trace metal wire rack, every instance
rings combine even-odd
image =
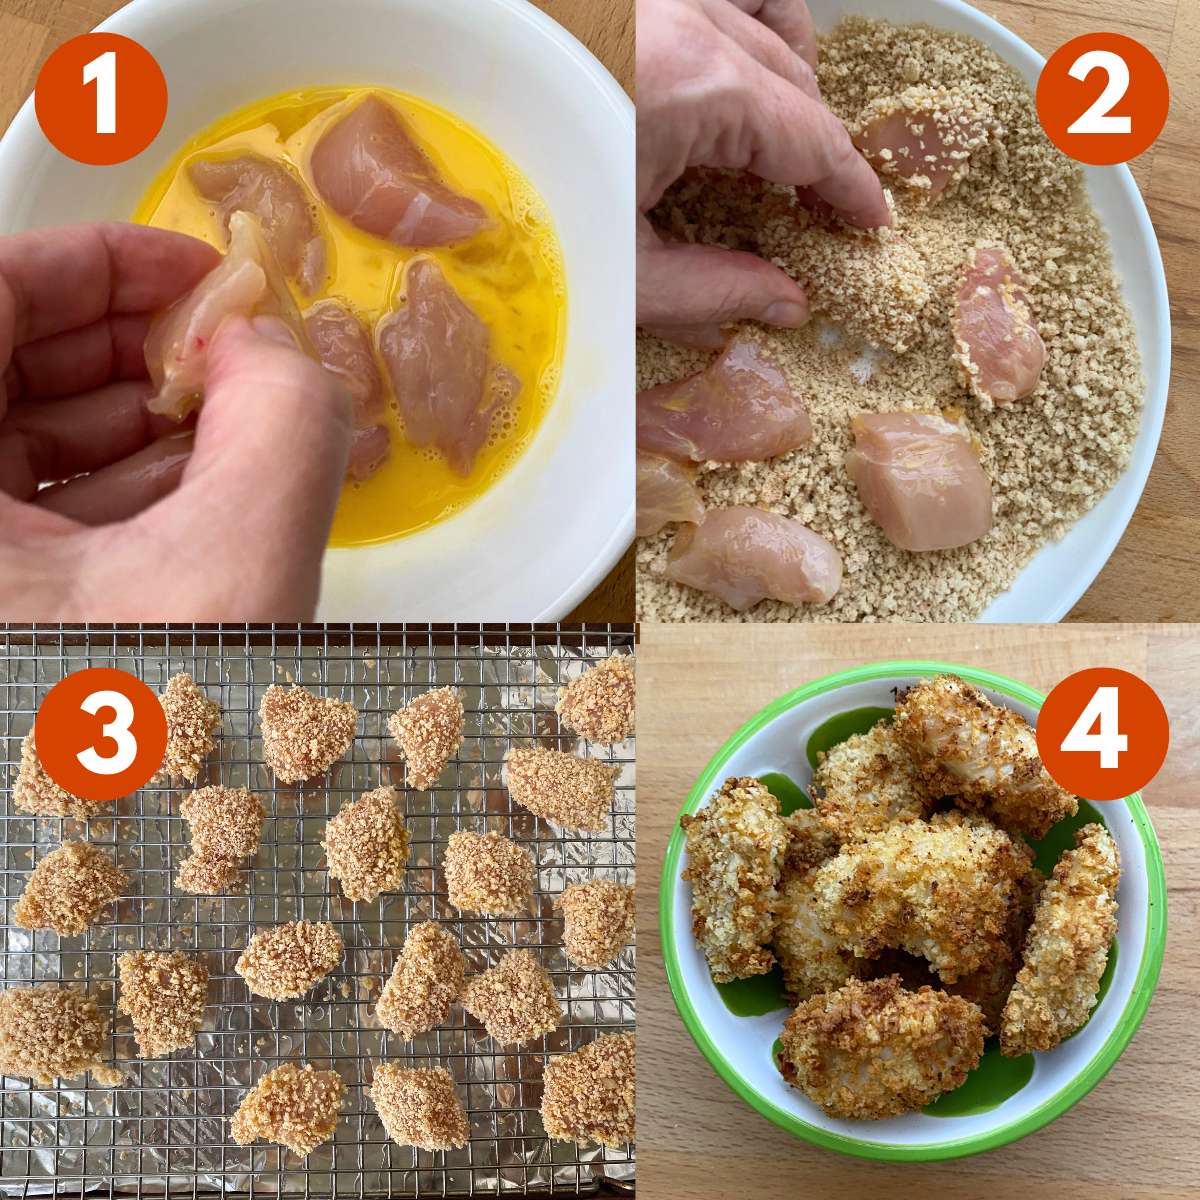
[[[631,626],[335,627],[7,627],[0,628],[0,730],[13,778],[22,740],[48,687],[72,671],[95,666],[121,667],[160,691],[171,675],[185,670],[223,709],[219,741],[197,782],[247,787],[263,797],[269,814],[245,894],[195,898],[173,889],[171,879],[189,843],[176,789],[157,784],[116,802],[113,815],[81,823],[14,813],[9,778],[2,797],[4,899],[10,910],[35,862],[66,837],[84,837],[111,850],[134,881],[114,917],[71,939],[5,926],[0,985],[57,980],[85,983],[114,1024],[112,1048],[127,1081],[114,1089],[83,1080],[48,1089],[5,1078],[0,1116],[0,1195],[360,1197],[633,1191],[634,1150],[613,1151],[550,1140],[540,1125],[541,1075],[548,1057],[577,1049],[602,1032],[633,1028],[635,968],[632,946],[604,970],[584,971],[567,962],[552,901],[565,885],[598,875],[632,883],[634,868],[634,747],[631,741],[610,749],[580,742],[560,728],[554,709],[558,687],[610,652],[634,646]],[[555,1034],[503,1053],[457,1005],[445,1025],[407,1045],[375,1024],[372,1009],[408,928],[430,918],[457,932],[472,970],[482,970],[512,945],[534,949],[555,979],[566,1015]],[[404,890],[368,905],[348,903],[328,879],[319,842],[327,819],[348,799],[388,781],[403,789],[405,771],[385,728],[388,715],[422,691],[447,683],[460,688],[466,711],[465,742],[432,791],[402,791],[412,845]],[[201,952],[211,972],[208,1010],[194,1050],[139,1062],[129,1023],[114,1012],[116,957],[137,947]],[[279,1146],[238,1147],[229,1137],[228,1120],[248,1088],[273,1067],[291,1058],[338,1070],[348,1086],[336,1136],[303,1161]],[[509,746],[535,743],[600,757],[621,767],[610,832],[567,836],[513,805],[501,781],[502,758]],[[360,714],[358,739],[328,778],[297,787],[278,785],[263,762],[256,707],[271,682],[295,683],[354,703]],[[439,867],[445,837],[458,828],[494,829],[528,846],[539,866],[534,911],[528,919],[466,919],[448,904]],[[447,1065],[468,1111],[472,1142],[461,1151],[430,1153],[391,1144],[365,1093],[373,1061]],[[342,966],[299,1003],[252,998],[232,967],[255,928],[303,917],[333,922],[347,943]]]

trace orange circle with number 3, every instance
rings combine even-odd
[[[108,33],[91,33],[68,40],[49,56],[38,77],[34,92],[35,112],[45,136],[60,152],[74,160],[93,165],[110,165],[126,161],[147,148],[161,129],[167,112],[168,94],[165,78],[155,58],[140,44],[124,36]]]
[[[1091,668],[1068,676],[1050,692],[1037,718],[1037,742],[1042,761],[1056,782],[1079,797],[1099,801],[1120,799],[1141,789],[1155,776],[1165,760],[1169,741],[1169,724],[1166,710],[1153,688],[1138,676],[1116,668]]]
[[[159,699],[145,683],[127,672],[109,668],[90,668],[70,674],[51,689],[39,707],[35,720],[34,736],[38,757],[49,778],[74,795],[94,802],[109,801],[129,794],[146,784],[162,765],[167,741],[167,721]]]

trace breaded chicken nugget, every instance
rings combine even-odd
[[[936,796],[952,796],[961,808],[982,813],[1007,830],[1039,839],[1058,821],[1077,812],[1078,800],[1050,778],[1039,757],[1034,729],[1019,714],[997,705],[958,677],[946,675],[918,683],[904,695],[894,717],[895,732],[915,758],[930,791]]]
[[[848,979],[866,974],[867,961],[842,948],[839,940],[822,925],[816,903],[814,888],[815,868],[784,873],[780,886],[772,947],[782,969],[787,998],[792,1005],[818,993],[841,987]]]
[[[789,836],[776,798],[758,779],[747,777],[727,779],[719,792],[696,815],[681,817],[680,823],[686,835],[687,864],[680,877],[692,883],[692,929],[707,959],[714,981],[719,983],[766,973],[774,966],[774,956],[767,947],[773,935],[778,883]]]
[[[1098,988],[1117,926],[1115,898],[1120,875],[1119,851],[1105,827],[1092,822],[1076,832],[1076,848],[1063,854],[1041,894],[1026,941],[1021,969],[1003,1012],[1000,1031],[1002,1053],[1007,1056],[1052,1049],[1084,1023],[1096,1002]]]
[[[780,1065],[785,1078],[834,1118],[879,1119],[919,1109],[942,1094],[959,1087],[983,1055],[983,1016],[973,1003],[927,987],[906,992],[897,975],[868,982],[853,979],[837,990],[817,995],[799,1005],[784,1024]]]

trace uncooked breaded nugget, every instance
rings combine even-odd
[[[398,890],[402,884],[409,847],[409,835],[397,806],[399,794],[396,788],[385,786],[367,793],[358,800],[347,803],[328,821],[322,843],[327,854],[329,875],[338,880],[347,899],[354,901],[374,901],[382,892]]]
[[[534,814],[571,831],[600,832],[606,828],[614,797],[614,786],[618,770],[596,760],[541,748],[513,748],[505,756],[507,785],[513,800]]]
[[[54,782],[45,771],[36,752],[33,729],[23,739],[18,774],[13,786],[12,797],[14,807],[23,812],[36,815],[69,817],[84,820],[96,815],[112,801],[89,801],[71,794]]]
[[[194,782],[204,761],[215,745],[213,734],[220,722],[220,707],[202,692],[189,674],[181,673],[171,677],[159,698],[167,721],[168,734],[163,763],[155,778]]]
[[[9,988],[0,993],[0,1075],[29,1078],[39,1086],[49,1086],[59,1079],[72,1079],[90,1071],[101,1084],[112,1085],[120,1081],[120,1073],[105,1065],[104,1045],[109,1032],[94,999],[80,988],[45,982],[37,986]]]
[[[145,1058],[157,1057],[193,1045],[202,1020],[207,998],[209,972],[204,963],[182,952],[131,951],[121,954],[117,961],[120,984],[117,1004],[118,1010],[131,1018],[139,1052]]]
[[[107,853],[87,843],[66,842],[38,862],[12,912],[13,923],[21,928],[53,930],[61,935],[79,934],[99,918],[103,910],[117,900],[128,887],[129,879]]]
[[[938,1096],[961,1085],[984,1053],[983,1018],[978,1008],[966,1000],[926,987],[914,992],[904,990],[898,975],[867,982],[852,979],[835,991],[821,993],[800,1004],[784,1024],[779,1064],[786,1079],[834,1118],[879,1119],[922,1108]]]
[[[212,786],[195,790],[185,797],[180,807],[180,813],[189,824],[192,854],[181,863],[176,882],[181,889],[197,894],[217,894],[234,882],[245,859],[258,853],[265,813],[261,798],[245,789]]]
[[[298,686],[287,688],[272,684],[263,695],[260,706],[264,759],[279,781],[287,783],[302,782],[323,774],[348,751],[354,739],[358,715],[352,704],[325,697],[318,697]]]
[[[549,1136],[558,1140],[582,1142],[591,1140],[615,1149],[635,1142],[635,1037],[633,1033],[605,1034],[573,1053],[552,1057],[545,1066],[543,1099],[541,1109],[544,1128]]]
[[[495,966],[467,981],[460,1000],[464,1009],[483,1024],[488,1034],[500,1045],[518,1045],[555,1030],[563,1016],[552,978],[529,950],[510,950],[504,954]]]
[[[694,815],[681,817],[680,823],[686,835],[687,864],[680,877],[692,883],[692,930],[705,954],[714,980],[719,983],[769,972],[776,961],[768,946],[772,937],[779,879],[788,843],[788,830],[779,811],[779,802],[757,778],[734,778],[727,779],[718,793]]]
[[[556,709],[564,726],[588,740],[604,744],[614,744],[632,736],[635,728],[635,660],[633,655],[615,653],[560,689]]]
[[[446,1020],[451,1006],[462,992],[466,971],[466,962],[457,940],[441,926],[431,921],[418,924],[408,935],[390,976],[384,985],[376,1010],[376,1015],[381,1024],[407,1041],[421,1033],[431,1030]]]
[[[865,975],[868,962],[840,946],[840,940],[824,927],[817,908],[815,886],[816,869],[784,870],[780,883],[772,947],[781,967],[787,997],[792,1005],[819,992],[835,989],[851,978]]]
[[[450,903],[460,911],[489,916],[517,916],[528,913],[532,902],[534,866],[532,857],[525,849],[494,831],[483,835],[468,831],[459,831],[449,835],[442,863]]]
[[[389,1137],[399,1145],[434,1151],[464,1147],[469,1141],[469,1125],[451,1076],[445,1068],[404,1068],[392,1063],[381,1063],[376,1068],[368,1093]]]
[[[1035,731],[1021,715],[991,702],[982,692],[955,676],[945,675],[918,683],[902,696],[894,718],[896,733],[914,757],[930,791],[936,796],[951,796],[960,807],[985,814],[998,825],[1037,840],[1044,836],[1053,824],[1077,811],[1079,801],[1051,778],[1039,757]]]
[[[407,779],[409,786],[421,790],[430,788],[440,775],[451,758],[462,746],[464,727],[464,710],[458,691],[450,686],[421,694],[405,707],[393,714],[388,723],[389,731],[402,750],[407,764]]]
[[[614,959],[631,937],[635,925],[634,888],[611,880],[597,879],[568,886],[555,902],[555,907],[564,917],[563,947],[571,961],[586,968],[599,968]]]
[[[1084,1024],[1096,1002],[1099,984],[1117,928],[1116,895],[1120,874],[1119,850],[1105,827],[1092,822],[1075,832],[1076,848],[1063,854],[1042,891],[1025,944],[1022,963],[1001,1018],[1001,1051],[1008,1056],[1051,1049]]]
[[[253,993],[276,1001],[301,997],[338,966],[344,951],[343,939],[333,925],[300,920],[256,932],[235,964],[235,969]]]
[[[838,851],[841,842],[824,823],[816,808],[798,808],[783,818],[788,840],[782,869],[784,873],[804,871],[825,861]]]
[[[230,1129],[234,1141],[240,1145],[248,1145],[260,1138],[281,1144],[300,1156],[306,1156],[318,1146],[332,1137],[337,1125],[338,1113],[345,1091],[345,1085],[335,1070],[317,1071],[309,1064],[299,1067],[293,1063],[285,1063],[268,1073],[245,1096],[231,1119]]]

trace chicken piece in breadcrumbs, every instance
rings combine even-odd
[[[952,796],[960,808],[981,813],[1010,832],[1024,834],[1036,841],[1044,836],[1054,823],[1076,813],[1079,801],[1051,778],[1038,753],[1035,731],[1020,714],[991,702],[982,692],[955,676],[945,675],[916,684],[902,696],[893,721],[898,737],[907,746],[933,795]]]
[[[458,942],[448,931],[434,921],[418,924],[408,935],[390,976],[384,985],[375,1014],[381,1024],[408,1042],[419,1034],[433,1029],[445,1021],[452,1005],[462,992],[466,971],[466,962]]]
[[[111,801],[92,802],[73,795],[54,782],[46,773],[36,752],[33,729],[23,739],[17,777],[13,785],[12,798],[14,807],[22,812],[35,815],[68,817],[83,820],[95,816],[109,805]]]
[[[527,850],[494,831],[483,835],[468,831],[459,831],[449,835],[443,859],[443,867],[449,902],[461,912],[491,916],[518,916],[530,913],[533,893],[534,862]]]
[[[692,924],[695,937],[704,952],[715,983],[768,973],[776,961],[768,946],[773,934],[778,885],[789,836],[776,798],[757,778],[736,777],[726,780],[719,792],[697,814],[681,816],[680,823],[686,835],[687,864],[680,877],[692,883]]]
[[[180,808],[181,815],[188,822],[191,836],[191,855],[181,863],[176,880],[177,887],[194,894],[211,895],[226,890],[238,877],[244,860],[257,854],[265,813],[261,798],[245,789],[212,786],[195,790],[185,797]]]
[[[537,747],[510,749],[505,758],[507,785],[513,800],[534,814],[570,831],[601,832],[606,828],[613,803],[615,782],[619,770],[593,759],[585,759],[572,754]]]
[[[274,1000],[300,998],[340,964],[344,950],[343,940],[333,925],[300,920],[257,932],[237,960],[235,969],[253,993]]]
[[[303,1158],[334,1135],[345,1090],[344,1083],[335,1071],[317,1071],[309,1064],[299,1067],[293,1063],[285,1063],[268,1073],[242,1100],[231,1120],[231,1135],[238,1145],[248,1145],[260,1138],[283,1145]]]
[[[125,891],[129,882],[127,874],[116,865],[107,853],[87,843],[66,842],[38,862],[13,910],[12,919],[16,926],[27,929],[49,929],[61,935],[80,934],[98,919],[105,908],[115,902]]]
[[[909,751],[898,738],[890,722],[882,719],[867,732],[853,735],[820,755],[812,783],[813,803],[824,823],[841,843],[877,833],[893,822],[927,817],[935,804]]]
[[[407,782],[410,787],[425,791],[434,784],[451,758],[461,747],[464,730],[464,710],[458,691],[450,686],[423,693],[391,716],[388,723],[389,732],[401,748],[407,764]]]
[[[1117,927],[1116,895],[1120,874],[1119,850],[1105,827],[1092,822],[1075,832],[1076,848],[1062,854],[1040,896],[1024,948],[1022,964],[1001,1018],[1001,1052],[1007,1056],[1051,1049],[1084,1024],[1096,1002],[1098,989]]]
[[[155,778],[191,782],[196,780],[202,764],[214,747],[214,733],[220,722],[220,707],[202,692],[189,674],[181,673],[171,677],[159,698],[166,717],[168,734],[163,763]]]
[[[90,1072],[102,1085],[111,1086],[121,1081],[121,1074],[105,1064],[104,1046],[109,1032],[94,999],[80,988],[51,983],[29,987],[10,988],[0,992],[0,1075],[28,1078],[39,1086],[49,1086],[59,1079],[72,1079]]]
[[[633,655],[615,653],[560,689],[556,710],[564,726],[588,740],[603,744],[615,744],[632,736],[635,728],[635,660]]]
[[[801,1003],[783,1025],[779,1066],[785,1078],[831,1117],[874,1120],[920,1109],[943,1093],[959,1087],[982,1057],[984,1043],[983,1020],[979,1009],[970,1002],[927,987],[905,991],[898,975],[866,982],[852,979],[837,990],[819,994]]]
[[[262,731],[264,759],[279,781],[286,783],[302,782],[323,774],[348,751],[354,739],[359,714],[350,703],[319,697],[298,686],[287,688],[272,684],[265,692],[260,703],[260,720]]]
[[[467,981],[461,999],[463,1008],[483,1024],[490,1037],[500,1045],[519,1045],[556,1029],[563,1016],[552,979],[531,951],[521,949],[507,951],[495,966]]]
[[[612,1148],[622,1147],[635,1142],[635,1037],[633,1033],[605,1034],[573,1053],[551,1057],[544,1070],[544,1089],[541,1113],[546,1134],[557,1140],[582,1142],[593,1141]]]
[[[562,914],[564,922],[563,947],[568,957],[573,963],[586,968],[599,968],[612,961],[631,938],[635,926],[634,887],[603,879],[595,879],[585,883],[569,885],[555,902],[555,908]]]
[[[158,1057],[193,1045],[203,1017],[207,996],[209,973],[204,963],[182,952],[132,951],[121,954],[117,961],[120,985],[117,1004],[118,1010],[131,1018],[140,1055],[145,1058]]]
[[[381,1063],[376,1068],[368,1093],[389,1137],[397,1144],[429,1151],[448,1150],[465,1146],[469,1140],[469,1125],[452,1077],[445,1068],[405,1068],[393,1063]]]
[[[409,835],[397,806],[399,794],[394,787],[384,786],[367,793],[358,800],[344,804],[337,814],[328,821],[322,843],[326,852],[330,877],[339,881],[344,896],[351,901],[374,901],[381,893],[398,890],[402,885],[409,848]]]

